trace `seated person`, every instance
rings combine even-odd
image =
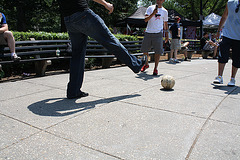
[[[4,14],[0,12],[0,45],[8,45],[10,50],[11,55],[11,59],[15,61],[19,61],[21,58],[17,56],[17,54],[15,52],[15,41],[13,35],[11,31],[8,31],[8,26],[6,20],[6,18]]]
[[[187,53],[189,42],[184,42],[186,43],[181,42],[181,48],[180,52],[183,53],[185,58],[184,57],[184,61],[188,61]]]
[[[216,59],[217,59],[217,52],[218,46],[216,42],[215,44],[212,40],[208,40],[209,36],[208,33],[205,32],[203,35],[203,36],[200,41],[201,49],[205,51],[213,51],[213,58]]]

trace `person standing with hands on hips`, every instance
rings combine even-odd
[[[165,32],[166,42],[168,41],[168,15],[168,11],[161,5],[166,1],[164,0],[156,0],[156,5],[152,5],[147,8],[145,15],[145,22],[148,22],[145,34],[141,48],[141,50],[144,54],[145,55],[149,56],[148,54],[149,50],[153,47],[155,54],[155,66],[153,71],[153,75],[157,75],[158,74],[158,70],[157,70],[160,58],[160,56],[163,52],[163,31]],[[141,71],[144,72],[149,66],[148,61],[146,61],[146,64],[142,67]]]
[[[105,24],[103,20],[88,7],[87,0],[58,0],[59,6],[60,4],[60,9],[64,17],[64,21],[72,44],[72,56],[70,64],[70,77],[67,89],[67,98],[71,99],[75,98],[79,98],[83,97],[88,96],[88,93],[82,92],[81,89],[83,81],[85,64],[85,58],[87,42],[88,36],[92,37],[101,44],[118,58],[121,62],[126,64],[134,73],[138,73],[140,71],[146,60],[146,55],[142,59],[138,59],[134,56],[128,53],[128,51],[110,31]],[[114,8],[112,4],[107,2],[104,0],[92,0],[104,6],[108,10],[110,15],[113,12]]]
[[[228,0],[225,10],[220,21],[217,34],[217,39],[219,36],[222,28],[224,24],[223,33],[223,38],[221,43],[220,44],[220,49],[218,61],[218,75],[212,83],[221,84],[223,83],[223,77],[222,77],[225,66],[225,65],[228,61],[230,53],[230,48],[232,48],[232,70],[230,82],[229,81],[228,86],[235,86],[235,78],[238,68],[240,68],[240,10],[239,12],[240,4],[240,0]]]

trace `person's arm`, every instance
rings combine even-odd
[[[216,35],[217,37],[218,39],[220,35],[220,32],[223,26],[227,19],[228,15],[228,9],[227,4],[223,14],[219,24],[218,30]]]
[[[2,24],[2,27],[0,29],[0,33],[5,33],[3,32],[8,31],[8,25],[6,24]]]
[[[104,6],[109,12],[110,15],[112,13],[114,9],[113,4],[109,3],[104,0],[92,0]]]
[[[181,30],[182,29],[178,28],[178,35],[177,35],[180,39],[181,34]]]
[[[158,8],[155,8],[153,11],[153,13],[149,15],[147,14],[146,13],[144,21],[147,22],[154,16],[156,16],[154,15],[158,12]]]
[[[169,35],[168,22],[166,20],[164,23],[165,36],[166,38],[165,37],[165,41],[166,43],[169,39]]]

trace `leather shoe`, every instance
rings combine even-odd
[[[89,95],[88,93],[84,92],[80,92],[80,94],[76,96],[71,97],[67,96],[68,99],[75,99],[85,97]]]

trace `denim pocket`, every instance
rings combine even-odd
[[[71,16],[71,23],[76,23],[74,24],[79,23],[81,23],[85,20],[87,16],[87,12],[86,11],[84,12],[78,12],[74,15],[73,16],[72,18]]]

